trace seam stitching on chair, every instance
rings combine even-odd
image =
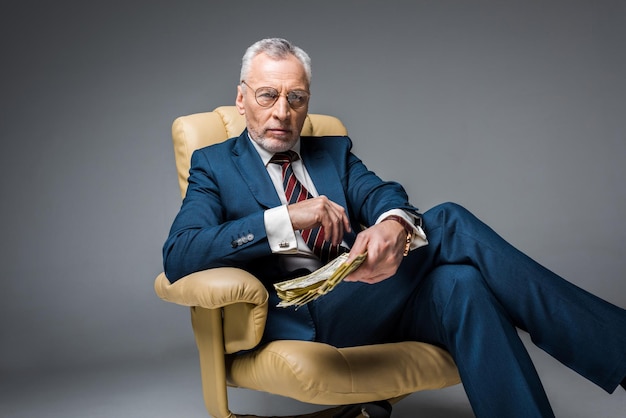
[[[231,136],[228,131],[227,122],[222,111],[218,108],[214,109],[214,112],[218,114],[218,115],[222,121],[222,123],[226,132],[226,134],[227,138],[231,137]]]
[[[338,352],[343,359],[345,363],[346,364],[350,374],[350,384],[351,392],[355,392],[354,374],[350,363],[347,359],[343,352],[339,349],[337,349]]]

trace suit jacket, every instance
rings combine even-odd
[[[285,271],[279,255],[273,254],[269,246],[264,225],[264,210],[282,205],[263,162],[245,131],[238,137],[195,151],[192,156],[187,193],[180,210],[175,219],[163,249],[164,269],[167,277],[173,282],[190,273],[215,267],[230,266],[242,268],[257,276],[270,291],[270,307],[265,340],[288,338],[314,339],[313,322],[306,307],[295,310],[288,308],[274,308],[278,300],[271,284],[293,276],[293,272]],[[403,188],[397,183],[383,181],[372,172],[351,152],[352,142],[348,137],[301,137],[301,157],[318,192],[344,207],[350,220],[353,232],[347,233],[344,239],[349,245],[353,244],[356,234],[362,227],[372,225],[384,211],[398,208],[417,213],[417,209],[411,205]]]

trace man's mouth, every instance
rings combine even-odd
[[[287,128],[270,128],[266,131],[273,133],[274,134],[282,135],[289,134],[291,133],[291,130]]]

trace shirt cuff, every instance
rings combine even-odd
[[[414,231],[409,249],[412,250],[428,245],[428,242],[426,234],[420,226],[416,225],[416,220],[414,216],[406,211],[399,209],[392,209],[385,212],[378,217],[376,224],[380,223],[382,221],[387,217],[391,215],[396,215],[401,217],[404,219],[413,227]]]
[[[264,223],[270,248],[275,253],[297,253],[297,240],[296,235],[293,229],[286,204],[281,206],[269,209],[264,212]]]

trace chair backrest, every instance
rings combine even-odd
[[[172,124],[172,135],[179,185],[182,198],[186,194],[191,158],[192,153],[197,149],[220,142],[232,137],[240,135],[245,128],[245,117],[239,114],[235,106],[221,106],[210,112],[199,113],[178,117]],[[308,114],[301,132],[302,136],[314,136],[347,135],[347,130],[340,120],[332,116],[316,114]]]

